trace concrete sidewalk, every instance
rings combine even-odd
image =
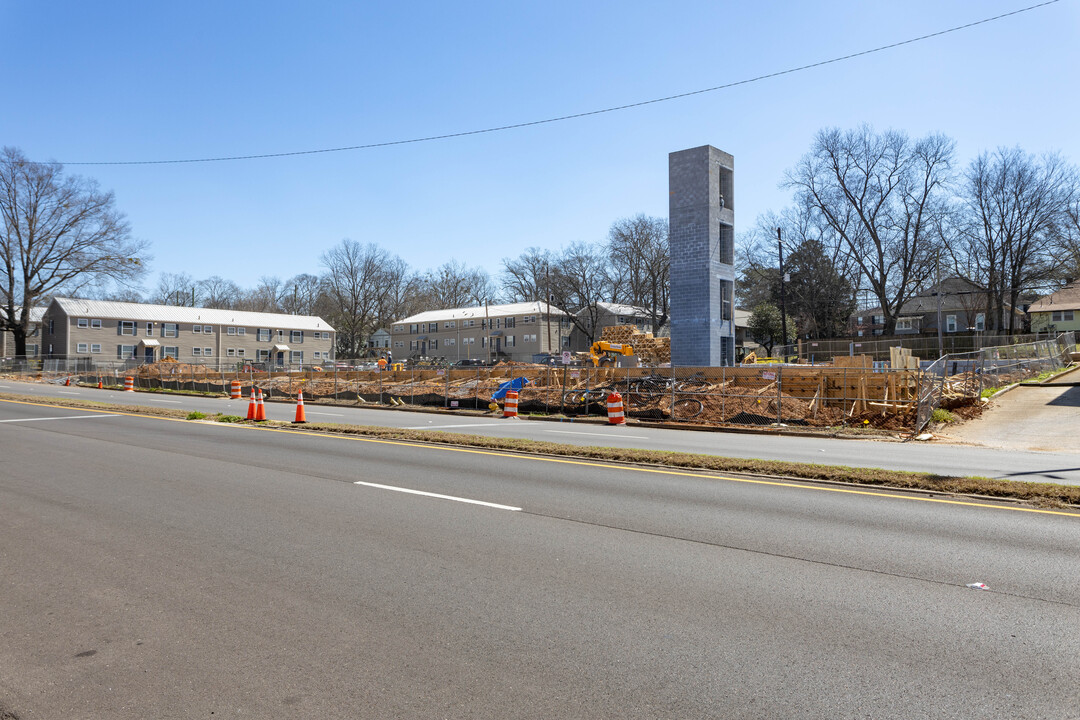
[[[1007,449],[1059,452],[1072,452],[1080,448],[1080,367],[1042,384],[1020,385],[994,399],[981,417],[935,433],[941,440]]]

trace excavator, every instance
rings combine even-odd
[[[601,340],[593,343],[590,350],[589,354],[594,366],[605,366],[614,365],[618,357],[623,356],[631,356],[635,355],[633,347],[627,344],[613,343]]]

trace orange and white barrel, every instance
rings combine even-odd
[[[503,415],[504,418],[517,417],[518,413],[518,392],[510,390],[506,394]]]
[[[621,395],[618,393],[611,393],[607,399],[607,411],[609,424],[614,425],[625,423],[625,418],[624,407]]]
[[[129,392],[134,392],[134,378],[131,376],[126,376],[124,382],[124,391]]]
[[[239,380],[231,380],[230,395],[230,399],[237,400],[242,399],[241,390],[241,384]]]

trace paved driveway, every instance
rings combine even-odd
[[[1054,386],[1019,386],[991,401],[991,406],[981,417],[953,427],[943,428],[938,435],[942,439],[997,448],[1051,452],[1076,451],[1080,446],[1080,370],[1075,370],[1057,378]],[[1073,381],[1076,385],[1063,385]]]

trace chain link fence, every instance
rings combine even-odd
[[[252,388],[260,388],[266,398],[294,400],[301,391],[306,403],[395,406],[488,412],[493,402],[501,404],[507,388],[519,391],[518,414],[582,418],[604,418],[609,395],[619,394],[627,417],[643,422],[782,427],[866,427],[920,431],[943,401],[977,397],[987,388],[998,387],[1065,366],[1076,343],[1072,332],[1053,339],[947,355],[923,370],[790,365],[636,368],[542,365],[503,363],[495,366],[413,365],[394,364],[381,371],[359,362],[339,361],[329,366],[275,366],[230,362],[140,364],[134,361],[98,361],[88,358],[47,358],[0,367],[27,380],[121,388],[129,375],[137,389],[227,395],[234,381],[241,383],[245,398]]]

